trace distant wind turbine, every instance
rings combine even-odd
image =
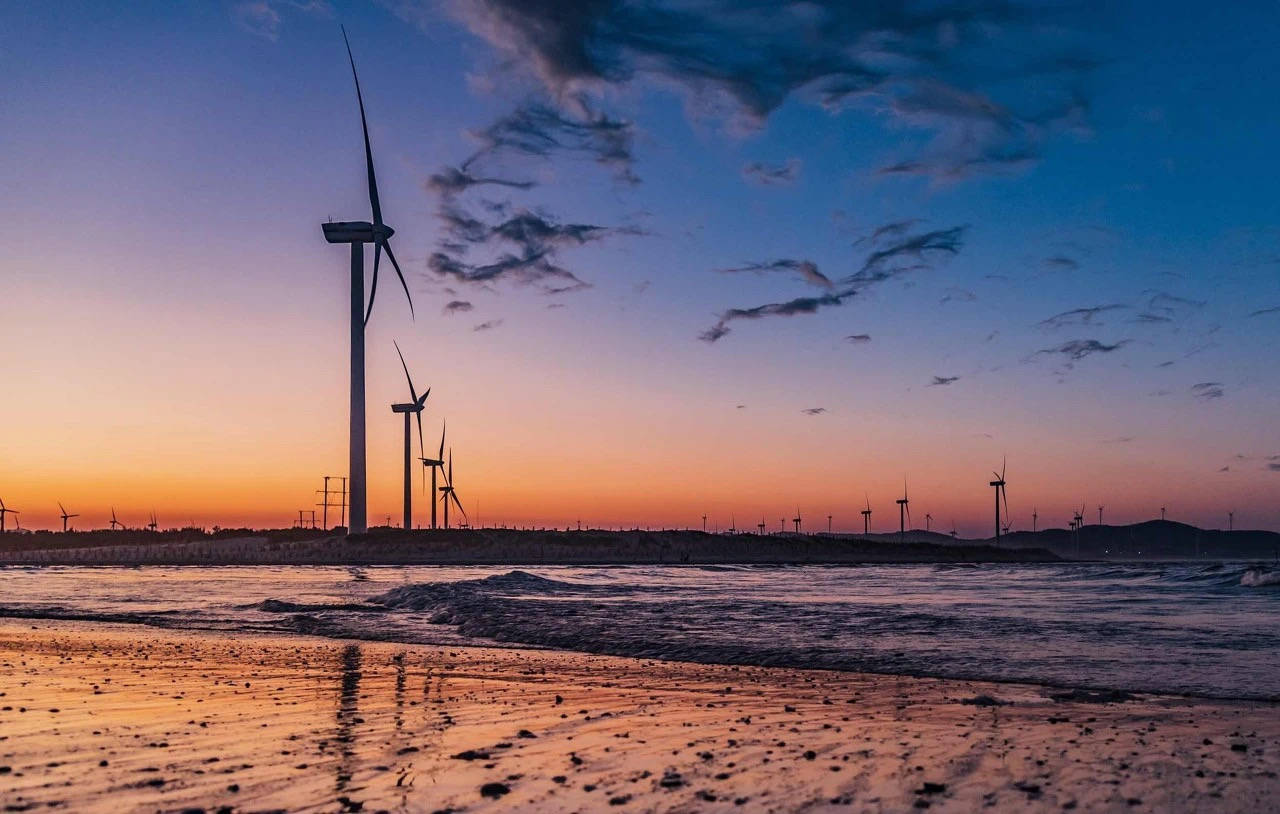
[[[762,516],[762,520],[757,526],[760,535],[763,536],[765,533],[766,528],[766,524]]]
[[[1036,532],[1037,526],[1037,522],[1038,516],[1037,511],[1034,507],[1032,516],[1033,520],[1033,530],[1032,528],[1033,533]]]
[[[59,501],[58,503],[61,512],[61,516],[63,525],[63,532],[68,532],[68,519],[79,516],[79,513],[69,514]]]
[[[445,477],[445,485],[440,487],[441,499],[444,505],[444,528],[449,529],[449,505],[451,501],[455,504],[460,512],[462,512],[465,521],[467,518],[465,510],[456,493],[452,480],[452,451],[450,448],[448,460],[448,466]]]
[[[150,515],[150,522],[146,525],[147,529],[154,533],[158,528],[158,524],[156,515],[153,509]]]
[[[1100,505],[1098,506],[1099,526],[1103,525],[1103,512],[1104,506]]]
[[[430,387],[420,396],[418,396],[402,354],[397,343],[393,342],[405,373],[411,396],[411,402],[391,404],[391,408],[394,413],[403,413],[404,417],[403,513],[403,527],[407,530],[412,528],[412,485],[410,415],[414,415],[417,421],[420,456],[424,455],[422,428],[422,413],[430,391]]]
[[[5,532],[5,525],[6,517],[8,514],[19,515],[19,511],[6,508],[1,498],[0,500],[0,533]],[[15,523],[18,520],[15,516]]]
[[[864,495],[866,502],[866,508],[861,511],[864,521],[864,535],[869,534],[869,521],[872,511],[869,502],[869,495]]]
[[[931,527],[931,523],[932,517],[930,513],[926,513],[925,517],[926,521],[926,532],[930,531]]]
[[[1001,505],[1002,495],[1004,495],[1006,515],[1007,515],[1007,494],[1005,494],[1005,480],[1004,473],[1007,463],[1007,458],[1003,464],[1001,473],[992,472],[996,479],[988,483],[990,487],[994,487],[995,491],[995,536],[994,541],[996,546],[1000,546],[1001,520]]]
[[[428,458],[424,457],[420,459],[425,468],[431,468],[431,529],[437,529],[437,503],[435,496],[439,493],[437,475],[444,466],[444,457],[445,435],[447,428],[447,422],[442,422],[442,431],[439,448],[436,458]]]
[[[900,508],[900,542],[905,540],[905,535],[906,521],[909,514],[909,502],[906,479],[904,477],[904,496],[896,501]]]
[[[111,509],[111,520],[108,522],[112,530],[116,530],[117,526],[123,528],[124,524],[117,520],[116,514],[113,507]]]
[[[802,522],[799,509],[797,509],[796,517],[792,519],[795,526],[795,531],[798,535],[800,532]]]
[[[350,46],[344,27],[343,34],[356,88],[364,141],[368,189],[373,221],[325,223],[321,226],[328,243],[347,243],[351,245],[350,307],[350,421],[349,444],[350,512],[348,534],[360,534],[367,532],[365,417],[364,330],[370,316],[376,292],[381,253],[385,250],[402,284],[412,312],[413,305],[407,284],[388,242],[395,231],[383,222],[362,95]],[[375,245],[374,266],[367,309],[364,302],[364,246],[367,242]]]

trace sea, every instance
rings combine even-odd
[[[643,658],[1035,683],[1064,687],[1183,694],[1221,698],[1280,700],[1280,569],[1263,564],[1198,562],[1149,564],[1078,564],[798,566],[437,567],[433,566],[337,567],[303,566],[179,567],[0,566],[0,617],[118,623],[183,630],[290,634],[435,645],[546,648]]]

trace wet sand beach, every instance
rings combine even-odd
[[[491,811],[903,811],[908,810],[1263,811],[1280,809],[1280,705],[1165,696],[1074,692],[1046,687],[771,668],[703,665],[594,656],[546,650],[449,648],[294,637],[180,632],[120,625],[11,621],[0,625],[0,811]]]

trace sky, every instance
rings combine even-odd
[[[370,522],[400,517],[402,425],[388,405],[408,398],[395,341],[420,388],[432,387],[423,421],[429,449],[447,418],[459,497],[482,524],[593,525],[771,528],[799,513],[810,529],[858,530],[868,500],[874,530],[893,531],[905,479],[915,527],[991,535],[991,472],[1005,464],[1013,528],[1063,526],[1079,506],[1113,524],[1167,517],[1208,527],[1280,529],[1280,383],[1274,373],[1280,341],[1280,118],[1273,113],[1280,12],[1273,3],[734,2],[445,0],[67,3],[0,9],[0,240],[0,495],[26,528],[57,527],[60,500],[82,528],[104,527],[111,510],[136,527],[154,510],[162,525],[285,525],[316,503],[322,476],[346,474],[349,257],[322,239],[321,222],[370,218],[358,110],[339,25],[345,24],[361,76],[384,214],[414,302],[414,314],[385,262],[367,334]],[[430,522],[419,478],[415,522]]]

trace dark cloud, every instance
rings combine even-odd
[[[1228,472],[1230,471],[1230,467],[1229,465],[1221,467],[1218,471],[1219,472]]]
[[[504,319],[499,319],[495,320],[491,320],[475,325],[472,330],[478,332],[490,330],[494,329],[500,326],[504,323]]]
[[[927,386],[948,386],[959,380],[960,376],[937,376],[935,375]]]
[[[1047,258],[1043,261],[1043,265],[1053,270],[1062,271],[1072,271],[1078,269],[1080,265],[1078,261],[1066,256],[1059,255]]]
[[[718,272],[727,274],[749,272],[760,274],[774,272],[794,273],[805,282],[813,286],[830,290],[834,287],[832,281],[818,270],[817,265],[810,260],[778,259],[774,261],[749,263],[739,267],[719,269]]]
[[[428,259],[428,269],[438,276],[468,283],[485,283],[508,279],[521,283],[538,285],[548,294],[563,293],[589,287],[587,283],[557,263],[557,255],[563,249],[582,245],[616,234],[636,234],[639,230],[574,223],[562,223],[546,213],[521,209],[496,222],[485,222],[468,213],[455,203],[444,203],[439,211],[447,234],[440,244],[442,251],[433,253]],[[473,248],[486,248],[492,256],[489,262],[471,262],[461,257]]]
[[[845,341],[854,344],[863,344],[871,342],[873,338],[868,334],[855,334],[853,335],[849,335],[845,337]]]
[[[823,407],[804,408],[801,412],[807,415],[815,416],[823,414],[827,412],[827,408]]]
[[[472,311],[474,307],[472,303],[468,301],[458,300],[452,300],[445,305],[442,310],[446,315]]]
[[[1094,320],[1101,314],[1112,311],[1126,309],[1130,306],[1119,304],[1109,304],[1090,307],[1078,308],[1059,313],[1037,323],[1039,327],[1052,329],[1076,325],[1088,325],[1097,324]]]
[[[1280,463],[1267,463],[1267,470],[1275,472],[1280,472]]]
[[[1136,315],[1130,322],[1141,324],[1162,324],[1171,323],[1174,321],[1172,317],[1159,314],[1153,314],[1144,312]]]
[[[1191,386],[1190,391],[1194,397],[1204,400],[1214,400],[1222,398],[1225,393],[1222,383],[1218,382],[1201,382]]]
[[[1131,340],[1121,340],[1113,344],[1107,344],[1095,339],[1075,339],[1057,346],[1036,351],[1032,356],[1051,355],[1060,355],[1068,360],[1067,365],[1068,369],[1072,362],[1079,361],[1095,353],[1111,353],[1127,345]]]
[[[473,135],[482,145],[456,172],[467,175],[473,166],[483,165],[509,157],[549,158],[556,154],[589,159],[611,170],[616,178],[627,183],[634,183],[638,180],[632,171],[634,128],[631,123],[594,111],[583,97],[574,97],[571,113],[540,102],[532,102],[522,105]],[[448,177],[450,170],[445,170],[440,174]],[[516,186],[511,182],[502,182],[508,186]]]
[[[478,176],[462,169],[451,167],[446,167],[430,176],[425,184],[428,190],[446,197],[458,195],[473,187],[482,186],[498,186],[523,190],[531,189],[535,184],[530,181],[520,181],[494,177]]]
[[[789,98],[818,103],[834,114],[855,105],[933,135],[917,157],[896,163],[889,171],[950,178],[1026,165],[1037,158],[1047,138],[1059,132],[1083,130],[1087,105],[1074,90],[1095,62],[1077,52],[1052,11],[1041,7],[1023,9],[999,0],[956,0],[946,3],[882,0],[872,3],[825,0],[783,4],[712,0],[684,4],[669,0],[567,0],[560,2],[517,0],[458,0],[450,6],[465,25],[538,78],[551,96],[565,106],[581,106],[582,96],[643,79],[683,89],[697,112],[711,111],[748,125],[758,125]],[[1041,105],[1033,112],[1020,111],[1033,96]],[[983,87],[1000,89],[1004,102],[988,94]]]
[[[904,235],[901,230],[890,230],[877,244],[854,273],[840,279],[836,288],[825,295],[795,298],[749,308],[732,308],[721,313],[716,324],[702,333],[699,338],[708,342],[715,342],[730,332],[729,323],[738,320],[753,320],[769,317],[811,314],[823,308],[838,306],[868,288],[910,272],[929,268],[935,259],[956,254],[962,246],[965,226]]]
[[[797,158],[792,158],[781,164],[767,164],[760,162],[752,162],[743,167],[742,174],[746,180],[765,186],[785,186],[793,184],[798,178],[802,167],[802,161]]]

